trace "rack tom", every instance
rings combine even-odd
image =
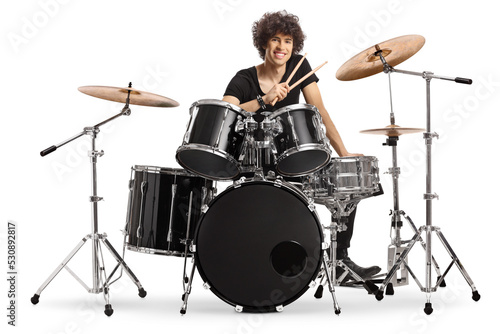
[[[330,151],[322,125],[322,119],[316,107],[306,104],[296,104],[281,108],[274,112],[269,118],[276,121],[274,141],[276,152],[276,170],[281,174],[287,176],[302,176],[313,172],[319,169],[325,165],[330,161]]]
[[[228,102],[212,99],[206,99],[195,102],[190,109],[190,118],[182,145],[177,149],[176,158],[179,164],[191,172],[213,180],[228,180],[236,178],[240,173],[238,160],[242,152],[246,120],[252,117],[250,113]]]

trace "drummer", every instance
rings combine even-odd
[[[312,70],[306,58],[289,83],[285,82],[302,57],[298,54],[303,48],[305,36],[300,26],[298,17],[284,11],[265,13],[261,19],[255,22],[252,27],[253,43],[264,62],[258,65],[238,71],[228,85],[222,99],[250,112],[274,111],[282,107],[299,103],[300,92],[302,92],[307,104],[313,105],[318,109],[326,129],[326,135],[334,149],[340,157],[355,156],[362,155],[349,153],[340,136],[324,105],[317,82],[319,81],[318,77],[314,74],[310,76],[294,89],[290,91],[290,86]],[[376,266],[365,268],[358,266],[350,260],[347,253],[352,235],[355,214],[355,210],[349,217],[346,231],[338,234],[338,244],[337,257],[364,279],[369,278],[382,270]],[[277,97],[277,102],[273,107],[271,103]]]

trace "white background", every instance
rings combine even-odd
[[[136,1],[108,1],[31,0],[3,3],[0,11],[2,56],[0,88],[2,108],[1,218],[1,260],[7,273],[7,220],[18,222],[17,330],[39,333],[74,333],[178,331],[213,333],[260,333],[315,330],[396,333],[430,333],[453,330],[472,331],[480,324],[493,323],[496,298],[498,215],[498,113],[500,82],[497,14],[492,1],[328,1],[250,1],[246,0]],[[343,313],[335,317],[329,294],[316,301],[312,289],[279,314],[239,314],[203,287],[201,279],[196,275],[187,316],[180,317],[182,259],[126,251],[126,260],[149,294],[142,300],[127,276],[111,286],[111,302],[115,311],[112,317],[105,316],[102,295],[90,295],[64,270],[44,291],[36,307],[28,301],[51,272],[90,229],[90,166],[87,156],[89,137],[81,138],[42,158],[38,152],[118,113],[123,105],[83,95],[76,88],[85,85],[126,86],[131,80],[133,87],[175,99],[181,107],[166,109],[132,106],[132,116],[119,118],[101,129],[97,147],[106,154],[98,160],[98,195],[106,199],[99,203],[99,229],[107,233],[112,244],[121,252],[131,165],[149,165],[179,168],[174,158],[189,119],[188,108],[196,100],[207,98],[220,99],[230,78],[240,69],[256,65],[261,61],[251,41],[251,24],[265,12],[285,9],[299,16],[307,38],[304,49],[313,68],[326,60],[330,62],[317,73],[324,101],[349,151],[378,157],[381,173],[391,165],[390,149],[381,145],[385,138],[360,134],[360,130],[388,126],[390,106],[387,75],[381,74],[347,83],[335,79],[336,70],[352,56],[376,43],[407,34],[419,34],[427,38],[423,49],[396,68],[419,72],[430,71],[440,75],[473,78],[473,85],[460,85],[448,81],[432,80],[432,129],[441,135],[433,147],[433,189],[441,198],[434,201],[433,224],[440,227],[474,281],[483,298],[477,303],[471,300],[471,290],[454,265],[447,277],[448,287],[431,295],[435,313],[428,317],[422,311],[426,298],[414,281],[379,302],[363,290],[338,288],[337,295]],[[386,195],[365,200],[359,205],[351,256],[360,265],[377,264],[385,269],[390,228],[388,213],[392,206],[391,180],[387,174],[380,174]],[[424,146],[421,134],[402,136],[398,146],[401,170],[401,207],[418,226],[425,225],[425,179]],[[425,127],[425,79],[393,73],[393,102],[398,126]],[[90,285],[90,245],[86,245],[69,265]],[[424,264],[421,247],[416,245],[408,261],[423,283]],[[444,272],[451,259],[434,236],[435,255]],[[2,279],[2,329],[7,326],[7,281]],[[329,212],[323,207],[316,207],[323,223],[328,224]],[[402,235],[409,240],[413,234],[406,223]],[[115,266],[111,259],[105,259],[108,272]],[[228,183],[219,183],[220,193]]]

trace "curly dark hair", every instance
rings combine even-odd
[[[298,17],[284,10],[277,12],[269,12],[264,14],[260,20],[254,22],[252,27],[253,43],[257,49],[261,58],[265,60],[265,51],[264,46],[266,46],[268,41],[278,33],[292,36],[293,40],[293,54],[297,54],[302,50],[306,36],[303,32],[300,26]]]

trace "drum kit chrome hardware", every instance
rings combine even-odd
[[[472,84],[472,80],[468,78],[440,76],[428,71],[417,72],[395,69],[394,67],[414,54],[425,44],[425,39],[418,35],[408,35],[392,39],[369,48],[348,60],[337,72],[337,79],[342,80],[353,80],[366,77],[381,72],[388,74],[391,105],[391,125],[383,129],[367,130],[363,133],[380,134],[388,136],[386,145],[392,146],[393,158],[393,168],[389,171],[393,176],[394,210],[392,212],[392,228],[396,231],[396,236],[389,247],[389,261],[390,269],[375,295],[377,300],[383,299],[384,290],[387,286],[388,294],[393,294],[392,284],[397,283],[398,280],[394,278],[399,269],[404,278],[399,283],[407,283],[407,271],[411,274],[422,291],[428,294],[424,309],[425,314],[432,314],[431,293],[436,291],[438,286],[445,286],[444,279],[449,270],[455,264],[471,288],[473,301],[478,301],[480,296],[470,277],[440,230],[432,225],[432,200],[438,198],[438,194],[432,193],[432,157],[431,150],[434,138],[439,136],[431,130],[430,81],[434,78],[464,84]],[[426,147],[426,192],[423,197],[426,202],[426,225],[417,229],[409,217],[399,207],[398,179],[399,171],[397,164],[397,141],[400,135],[425,131],[423,136]],[[426,82],[426,129],[400,128],[395,125],[392,104],[392,93],[390,76],[392,72],[422,77]],[[426,260],[425,286],[420,283],[406,262],[409,252],[418,240],[425,250]],[[434,231],[452,259],[444,274],[440,274],[439,268],[432,252],[432,235]],[[403,247],[400,237],[401,215],[406,218],[415,233],[412,239]],[[436,284],[432,285],[432,268],[433,264],[438,275]],[[425,242],[421,236],[425,232]]]
[[[96,138],[99,132],[99,127],[121,116],[129,116],[131,112],[129,104],[147,105],[161,107],[171,107],[179,105],[176,101],[157,95],[140,91],[131,87],[131,82],[127,88],[122,88],[102,86],[85,86],[78,88],[82,92],[92,96],[126,104],[120,113],[91,127],[85,127],[82,132],[56,145],[50,147],[40,152],[42,157],[53,152],[60,147],[82,136],[87,135],[91,137],[91,149],[89,153],[92,174],[91,187],[92,194],[90,198],[91,206],[91,233],[85,236],[41,286],[31,299],[32,304],[37,304],[42,292],[64,267],[89,293],[99,294],[103,292],[105,300],[105,314],[111,316],[114,312],[109,301],[109,286],[117,280],[110,282],[111,278],[119,267],[127,274],[137,287],[141,298],[147,294],[140,282],[122,258],[108,240],[106,233],[98,233],[98,202],[104,198],[97,196],[97,158],[102,156],[105,152],[96,150]],[[92,288],[90,288],[69,268],[68,263],[90,238],[92,245]],[[109,276],[106,274],[101,243],[106,247],[117,262],[117,265]]]
[[[333,157],[318,110],[313,105],[297,104],[256,115],[229,103],[213,99],[199,100],[190,106],[190,119],[181,143],[174,156],[183,169],[136,165],[131,168],[127,213],[122,256],[117,253],[103,233],[98,233],[97,204],[102,198],[96,195],[96,161],[104,152],[95,150],[95,139],[101,126],[121,116],[131,115],[129,104],[159,107],[177,107],[179,103],[168,98],[129,87],[89,86],[79,87],[80,92],[103,99],[126,104],[120,113],[64,141],[41,152],[43,156],[84,135],[92,136],[92,148],[89,154],[92,166],[92,233],[86,236],[42,285],[30,301],[37,305],[41,292],[64,267],[91,293],[104,293],[106,316],[113,313],[109,300],[109,286],[122,276],[109,282],[117,270],[125,271],[138,288],[140,297],[145,297],[146,291],[124,261],[125,249],[142,253],[181,257],[184,261],[181,315],[186,313],[196,268],[203,281],[203,286],[239,312],[278,312],[301,296],[311,287],[319,285],[315,295],[319,299],[326,284],[332,297],[335,314],[340,314],[341,310],[335,294],[335,286],[343,285],[348,278],[351,284],[360,284],[379,301],[385,294],[394,294],[393,287],[409,284],[409,273],[428,297],[424,312],[431,314],[430,293],[445,285],[444,278],[455,263],[471,287],[476,301],[480,298],[475,286],[440,230],[432,225],[432,200],[438,196],[431,191],[431,144],[437,135],[430,130],[430,79],[435,78],[470,84],[470,79],[441,77],[429,72],[420,73],[398,70],[393,67],[409,58],[423,46],[425,39],[417,35],[407,35],[378,44],[349,59],[337,72],[338,80],[355,80],[382,72],[388,74],[391,106],[390,126],[360,132],[387,136],[385,145],[392,147],[392,166],[387,173],[392,174],[394,207],[391,211],[391,243],[388,249],[388,273],[378,287],[372,277],[362,277],[337,256],[337,234],[347,229],[346,221],[361,200],[384,194],[380,183],[377,157],[369,156]],[[426,225],[418,228],[399,206],[399,176],[401,172],[397,162],[397,143],[401,135],[423,132],[427,150]],[[422,76],[427,82],[427,129],[401,127],[395,124],[390,77],[391,72]],[[66,265],[88,239],[92,239],[93,287],[89,288]],[[426,251],[426,283],[422,285],[408,265],[408,254],[417,241]],[[442,275],[432,253],[431,234],[435,232],[453,259]],[[102,242],[118,263],[111,274],[107,277],[102,257]],[[322,225],[315,208],[316,204],[323,205],[331,212],[331,222],[326,227]],[[407,242],[401,239],[402,217],[408,222],[414,232],[413,238]],[[233,181],[221,194],[217,194],[216,181]],[[438,275],[437,286],[431,285],[431,269],[433,265]],[[192,265],[188,271],[188,259]]]

